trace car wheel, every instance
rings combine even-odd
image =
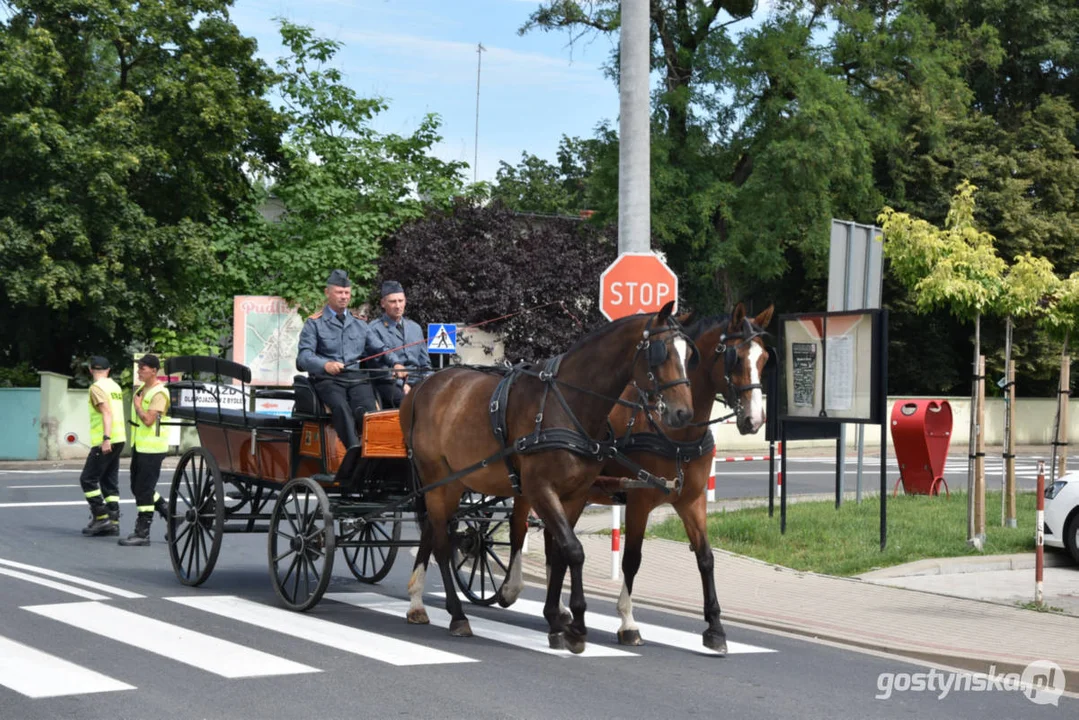
[[[1064,543],[1067,549],[1077,564],[1079,564],[1079,508],[1071,513],[1071,516],[1066,524],[1066,528],[1064,536]]]

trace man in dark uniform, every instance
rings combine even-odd
[[[385,346],[395,349],[390,356],[395,371],[390,375],[376,379],[375,386],[384,407],[399,407],[405,394],[431,370],[425,335],[420,325],[409,319],[404,318],[406,299],[403,288],[399,282],[387,279],[381,286],[381,306],[384,312],[380,318],[370,323],[371,330],[378,335]]]
[[[359,368],[358,361],[362,358],[382,353],[387,349],[356,312],[348,310],[351,299],[351,283],[345,271],[338,269],[330,273],[325,290],[327,303],[323,309],[307,319],[300,335],[296,365],[301,370],[308,372],[313,386],[321,399],[331,409],[333,425],[343,445],[348,448],[358,444],[357,429],[362,426],[363,414],[377,409],[374,394],[366,372]],[[376,366],[389,366],[389,356],[383,355],[368,362]]]

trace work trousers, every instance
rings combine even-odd
[[[111,453],[102,453],[100,445],[91,448],[80,476],[80,484],[91,507],[99,510],[106,503],[117,503],[119,494],[118,475],[121,454],[124,448],[124,443],[113,444]]]
[[[156,500],[160,497],[156,491],[156,486],[159,480],[162,463],[166,455],[165,453],[140,453],[137,448],[133,450],[130,469],[131,477],[131,491],[134,496],[138,512],[152,516]]]
[[[314,379],[314,387],[321,401],[330,408],[333,425],[342,444],[347,448],[360,444],[357,430],[362,428],[363,416],[366,412],[371,412],[378,409],[371,383],[365,380],[359,381],[331,376]]]

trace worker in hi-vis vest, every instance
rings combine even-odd
[[[167,504],[156,491],[162,463],[169,448],[167,433],[162,427],[162,420],[166,418],[170,402],[168,390],[157,378],[160,362],[156,356],[148,354],[137,360],[137,383],[133,394],[131,423],[132,427],[131,442],[133,450],[130,470],[131,476],[131,489],[134,496],[138,513],[135,527],[132,533],[118,541],[122,546],[146,546],[150,544],[149,534],[155,510],[168,519]]]
[[[115,536],[119,534],[119,480],[118,475],[120,459],[126,441],[123,394],[119,385],[109,377],[110,364],[107,358],[93,355],[88,363],[93,382],[89,389],[90,449],[80,477],[80,483],[91,512],[90,522],[81,532],[88,536]]]

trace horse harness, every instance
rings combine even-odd
[[[761,382],[742,385],[735,384],[732,379],[733,372],[739,361],[738,354],[738,349],[750,343],[756,338],[766,334],[764,330],[756,328],[748,318],[744,318],[741,331],[734,333],[723,333],[714,351],[716,355],[723,354],[724,358],[724,376],[728,392],[728,397],[718,397],[733,411],[728,417],[739,415],[743,411],[742,393],[756,389],[764,390]]]
[[[591,391],[556,379],[564,356],[560,355],[547,360],[539,372],[530,365],[522,363],[511,369],[497,385],[488,408],[492,431],[504,451],[497,454],[502,457],[515,493],[521,494],[520,477],[510,457],[514,454],[527,454],[549,450],[564,450],[599,461],[614,460],[634,473],[635,479],[643,486],[659,488],[669,492],[672,488],[666,479],[652,474],[626,456],[622,445],[608,422],[608,437],[602,440],[593,440],[570,408],[560,385],[588,394],[599,395]],[[615,402],[641,411],[660,410],[664,408],[663,391],[682,384],[689,384],[688,378],[683,377],[661,384],[655,372],[669,357],[666,342],[655,338],[662,332],[676,332],[685,339],[692,354],[686,362],[696,364],[699,354],[693,342],[675,325],[653,331],[650,322],[636,348],[633,364],[643,351],[649,366],[647,376],[653,387],[647,390],[637,388],[643,402],[633,403],[617,398]],[[514,383],[523,375],[535,377],[545,385],[532,433],[519,438],[507,447],[507,413],[509,393]],[[543,428],[544,412],[548,398],[552,393],[574,427]],[[646,404],[650,397],[657,398],[654,406]]]

